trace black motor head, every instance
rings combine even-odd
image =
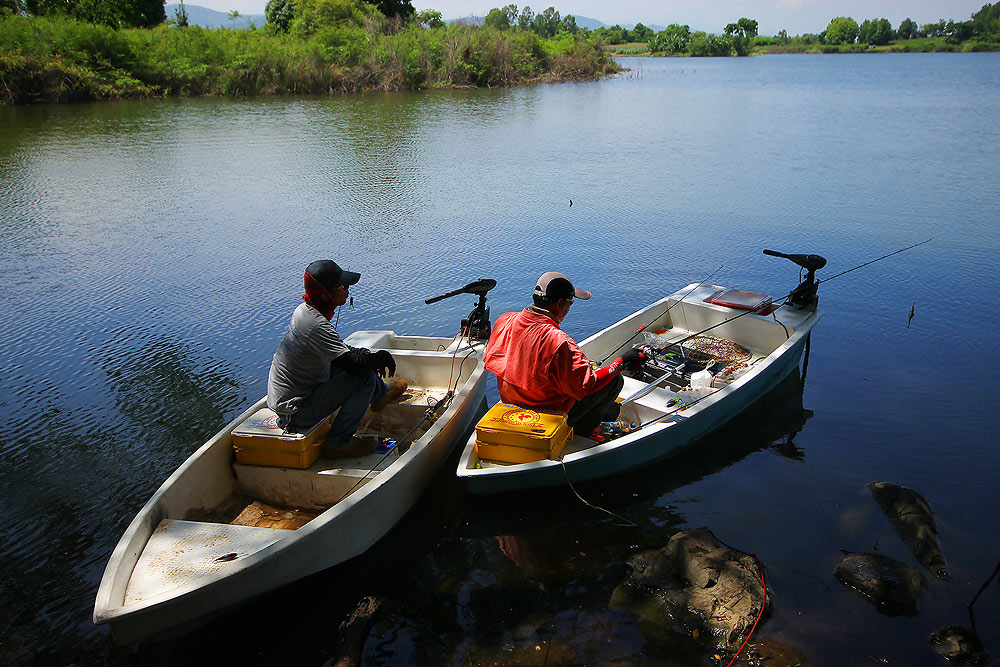
[[[809,271],[814,271],[822,268],[827,264],[827,260],[821,256],[813,254],[787,254],[771,250],[765,249],[763,254],[785,258],[790,260]]]

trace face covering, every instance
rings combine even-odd
[[[328,320],[330,320],[336,308],[330,293],[323,285],[310,274],[307,271],[304,275],[305,294],[302,298],[308,304],[313,307],[319,312]]]

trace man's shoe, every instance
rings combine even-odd
[[[343,445],[335,445],[328,443],[324,443],[323,450],[323,456],[326,458],[338,458],[363,456],[372,452],[376,449],[379,443],[377,437],[371,436],[355,436],[350,443]]]
[[[372,412],[381,412],[388,404],[397,399],[404,394],[408,387],[407,381],[401,379],[397,379],[390,384],[384,397],[378,402],[371,406]]]

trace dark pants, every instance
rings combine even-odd
[[[602,421],[617,421],[620,411],[620,407],[615,401],[624,386],[624,378],[619,374],[602,388],[576,402],[570,410],[567,419],[575,434],[584,437],[589,437]]]
[[[327,382],[319,384],[308,397],[303,400],[298,410],[289,421],[290,430],[305,431],[327,417],[336,410],[340,410],[325,438],[326,444],[338,446],[349,444],[369,406],[381,400],[386,394],[387,386],[374,372],[368,371],[358,376],[335,369]]]

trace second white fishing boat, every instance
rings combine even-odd
[[[477,445],[477,433],[469,437],[456,470],[471,493],[486,494],[557,485],[607,476],[667,457],[695,444],[743,411],[797,369],[813,328],[823,315],[817,308],[815,271],[827,262],[817,255],[786,255],[765,250],[765,253],[789,258],[809,272],[805,280],[786,297],[773,302],[765,295],[704,284],[691,284],[625,318],[581,342],[580,347],[590,360],[606,360],[628,346],[641,346],[655,355],[639,372],[627,373],[619,401],[622,405],[620,418],[603,443],[576,433],[555,457],[519,463],[480,457],[480,452],[497,451]],[[532,415],[517,415],[518,419],[532,419]]]

